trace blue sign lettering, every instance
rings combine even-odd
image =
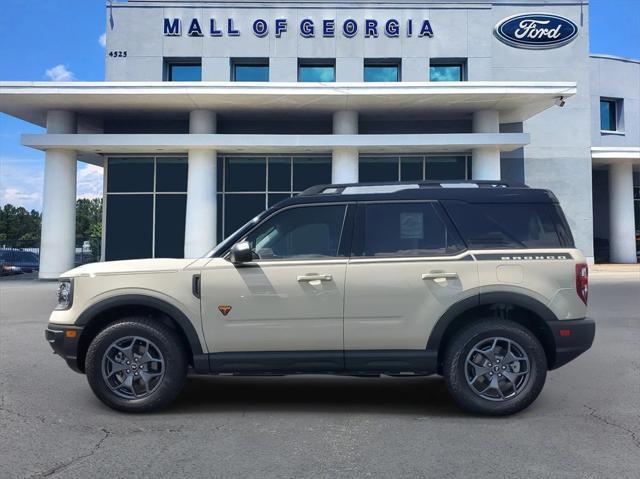
[[[400,28],[398,20],[392,19],[390,19],[386,22],[385,27],[385,33],[388,37],[392,37],[392,38],[400,36],[399,35],[399,30]]]
[[[240,36],[240,31],[235,29],[234,26],[234,22],[232,18],[229,18],[227,22],[227,32],[228,36]]]
[[[165,18],[164,21],[164,36],[181,36],[181,23],[180,19],[176,18],[172,20]]]
[[[366,38],[371,37],[378,37],[377,24],[378,24],[377,20],[373,19],[366,19],[365,22],[365,36]]]
[[[313,21],[310,19],[303,19],[300,24],[300,32],[302,36],[306,38],[310,38],[314,37],[315,31]]]
[[[193,18],[191,22],[188,31],[188,36],[202,37],[203,33],[198,20],[197,18]]]
[[[268,33],[268,26],[266,21],[262,19],[258,19],[253,22],[252,29],[255,35],[259,37],[263,37],[267,35]]]
[[[216,23],[215,18],[211,18],[210,21],[210,35],[214,37],[222,37],[223,33],[222,30],[216,28]]]
[[[530,13],[511,16],[504,19],[495,26],[494,35],[502,42],[513,47],[527,49],[546,49],[557,48],[572,42],[578,35],[578,26],[569,19],[555,15]]]
[[[334,37],[335,33],[335,20],[331,19],[332,20],[323,20],[323,36],[326,37]]]
[[[358,27],[356,21],[352,19],[348,19],[344,21],[343,26],[343,35],[348,38],[352,38],[353,37],[357,34]]]
[[[355,19],[345,19],[341,26],[336,26],[336,19],[330,18],[317,23],[323,38],[335,38],[337,29],[341,29],[342,35],[347,38],[352,38],[357,35],[361,26],[365,38],[378,38],[381,29],[388,38],[398,38],[403,33],[400,21],[394,18],[389,18],[383,21],[369,18],[359,25]],[[517,18],[513,17],[506,19],[496,27],[496,34],[503,42],[508,43],[501,35],[511,35],[518,38],[523,42],[529,42],[538,45],[548,41],[557,40],[565,30],[565,23],[556,23],[550,26],[542,27],[543,21],[538,19],[539,15],[525,15],[526,19],[515,27],[509,23]],[[226,18],[226,30],[224,20],[211,17],[209,21],[209,36],[214,37],[221,37],[225,36],[236,37],[240,36],[240,30],[236,28],[233,18]],[[182,36],[182,20],[178,18],[164,18],[163,30],[165,36]],[[269,21],[262,18],[255,18],[251,24],[251,31],[257,37],[262,38],[268,36],[270,29]],[[306,18],[300,21],[299,28],[299,34],[305,38],[315,38],[316,25],[312,19]],[[204,36],[199,18],[191,18],[185,33],[191,37],[200,37]],[[273,30],[276,38],[280,38],[288,32],[288,21],[284,18],[278,18],[273,21]],[[434,33],[429,20],[422,20],[418,36],[432,38]],[[406,28],[406,36],[411,38],[414,34],[414,24],[412,19],[407,19]],[[525,48],[553,48],[549,46],[526,46]],[[572,25],[577,33],[577,27],[571,22],[565,19],[567,23]],[[568,40],[563,36],[565,42],[571,41],[572,37]]]
[[[280,38],[282,34],[283,33],[287,31],[287,20],[285,19],[280,18],[275,20],[275,34],[276,38]]]
[[[430,24],[429,20],[424,20],[422,24],[421,30],[419,34],[419,37],[425,37],[425,36],[429,38],[433,37],[434,33]]]

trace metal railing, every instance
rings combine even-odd
[[[31,263],[35,262],[39,263],[40,253],[40,238],[30,240],[20,239],[8,239],[0,240],[0,260],[3,260],[5,264],[14,263]],[[101,237],[77,237],[75,243],[75,266],[93,262],[100,261],[101,253]]]

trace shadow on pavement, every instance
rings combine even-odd
[[[192,376],[188,378],[185,388],[170,409],[171,413],[220,412],[293,412],[324,413],[328,412],[350,414],[356,412],[460,417],[464,414],[448,393],[442,377],[394,378],[363,378],[320,376],[315,377],[303,376],[273,377],[269,378]]]

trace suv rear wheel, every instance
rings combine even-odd
[[[472,412],[489,415],[507,415],[515,413],[527,407],[537,398],[543,387],[546,379],[547,363],[544,349],[536,337],[527,329],[516,323],[504,320],[486,319],[475,322],[457,333],[448,346],[444,358],[443,371],[447,386],[454,399],[465,409]]]
[[[181,340],[175,332],[163,324],[144,318],[128,318],[110,325],[98,334],[89,347],[86,359],[86,372],[89,384],[98,398],[108,406],[118,410],[129,412],[146,412],[159,409],[170,403],[180,392],[184,384],[187,371],[187,359]]]

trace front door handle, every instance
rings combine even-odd
[[[454,279],[458,278],[458,274],[456,273],[442,272],[431,272],[433,273],[422,274],[421,276],[422,280],[427,280],[448,279]]]
[[[307,275],[301,275],[297,277],[297,281],[300,282],[304,282],[325,281],[331,281],[332,279],[332,275],[328,274],[309,274]]]

